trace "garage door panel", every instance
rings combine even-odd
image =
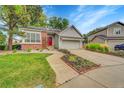
[[[61,48],[66,49],[79,49],[80,47],[80,41],[73,41],[69,40],[66,40],[62,41],[62,42],[61,46],[62,44]]]

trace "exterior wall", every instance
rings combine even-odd
[[[108,28],[107,35],[108,36],[113,37],[115,37],[118,36],[116,37],[120,36],[124,36],[124,26],[123,26],[119,24],[114,24],[116,25],[112,25],[112,26]],[[115,35],[113,34],[114,28],[118,28],[117,27],[121,28],[121,34],[119,35]]]
[[[22,50],[26,50],[30,48],[31,49],[41,49],[42,48],[42,44],[21,44],[21,48]]]
[[[59,36],[57,35],[55,35],[55,40],[54,38],[55,42],[55,48],[59,48]]]
[[[104,31],[99,32],[88,37],[88,39],[89,41],[93,39],[95,36],[99,35],[103,35],[107,36],[107,30],[102,30]]]
[[[105,42],[105,40],[101,39],[97,37],[93,39],[92,42],[93,43],[99,43],[104,44]]]
[[[123,44],[124,42],[124,40],[108,40],[107,43],[111,50],[114,50],[114,46],[119,44]]]
[[[47,42],[48,44],[47,40],[48,40],[47,36],[48,38],[47,32],[41,32],[42,44],[42,48],[46,48],[48,46]]]
[[[27,43],[27,44],[23,42],[21,45],[21,49],[24,50],[31,48],[32,49],[37,49],[46,48],[47,46],[47,32],[41,32],[41,44],[36,44],[30,43],[32,44]]]
[[[80,33],[76,33],[78,32],[72,27],[71,27],[67,29],[65,29],[65,30],[61,32],[60,36],[75,37],[82,37],[78,34]]]

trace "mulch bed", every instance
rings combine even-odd
[[[74,62],[71,62],[64,58],[64,55],[61,59],[69,66],[73,69],[80,74],[85,73],[89,71],[100,67],[102,65],[100,64],[95,64],[94,62],[94,66],[90,67],[82,67],[78,69],[76,68]]]

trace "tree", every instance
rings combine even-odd
[[[30,25],[33,26],[41,26],[45,27],[47,25],[46,22],[47,17],[43,14],[43,10],[41,6],[39,5],[36,6],[32,5],[28,5],[27,8],[27,12],[29,13],[31,21],[30,19]]]
[[[69,26],[69,21],[67,19],[59,17],[51,17],[49,20],[49,27],[51,27],[55,29],[65,30],[63,29],[67,28],[68,24]]]
[[[14,35],[23,36],[24,34],[23,32],[19,31],[18,27],[19,28],[21,26],[25,27],[27,26],[34,25],[38,24],[36,25],[41,25],[41,27],[44,23],[42,25],[42,23],[44,20],[45,16],[43,14],[43,10],[42,12],[42,7],[38,6],[28,6],[22,5],[24,6],[14,5],[15,6],[9,5],[10,6],[5,5],[7,6],[1,6],[0,19],[2,20],[6,27],[4,30],[5,31],[7,31],[8,35],[8,46],[9,50],[12,50],[12,42]],[[41,16],[43,15],[43,17]]]
[[[83,34],[83,40],[84,38],[83,43],[86,44],[88,43],[88,35],[87,34]]]
[[[0,45],[5,45],[6,37],[1,31],[0,34]]]

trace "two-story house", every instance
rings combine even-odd
[[[88,40],[92,43],[99,43],[106,44],[113,50],[115,45],[122,44],[124,43],[124,23],[120,22],[115,22],[102,28],[96,30],[95,33],[94,33],[90,35],[89,34]]]

